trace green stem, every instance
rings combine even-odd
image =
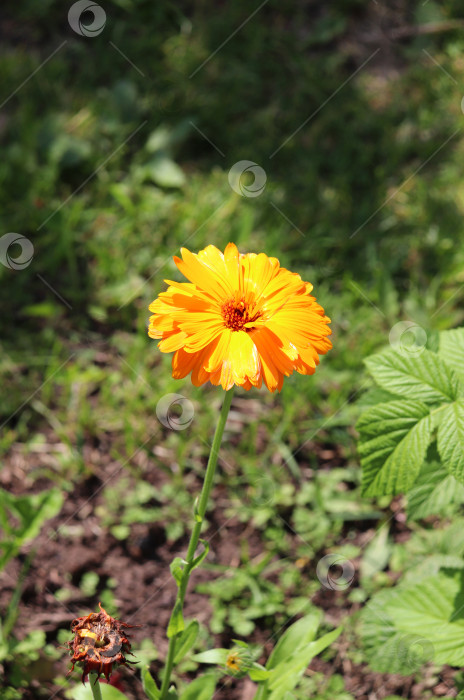
[[[102,700],[102,696],[101,691],[100,684],[98,680],[98,676],[96,672],[89,672],[89,680],[94,700]]]
[[[213,482],[221,443],[232,399],[233,388],[226,392],[216,429],[210,453],[199,501],[195,513],[196,517],[195,524],[192,531],[186,557],[186,562],[178,589],[174,609],[182,611],[191,572],[194,568],[193,564],[197,548]],[[170,638],[166,664],[160,694],[160,700],[165,700],[169,689],[169,685],[174,662],[177,639],[181,633]]]

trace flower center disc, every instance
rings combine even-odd
[[[222,307],[222,314],[226,327],[236,331],[242,330],[246,324],[256,319],[250,317],[249,311],[244,301],[227,301]]]

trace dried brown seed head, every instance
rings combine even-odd
[[[71,627],[74,637],[68,644],[70,652],[72,665],[71,673],[76,663],[83,667],[82,682],[90,672],[96,672],[98,677],[103,674],[108,681],[115,666],[136,663],[126,659],[126,655],[131,655],[131,646],[127,633],[123,630],[134,626],[117,620],[109,615],[99,603],[100,612],[77,618],[71,622]]]

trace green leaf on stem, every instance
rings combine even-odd
[[[319,612],[313,612],[299,620],[289,627],[279,640],[271,654],[266,665],[267,670],[275,668],[278,664],[283,663],[300,647],[308,644],[314,640],[319,626],[321,616]]]
[[[199,500],[198,496],[195,500],[194,507],[194,517],[196,522],[200,523],[204,520],[203,519],[198,510]]]
[[[200,565],[206,557],[209,552],[210,546],[209,548],[209,543],[205,540],[201,539],[200,542],[203,546],[204,548],[203,552],[194,559],[191,565],[190,569],[191,571]]]
[[[167,633],[167,637],[170,638],[175,636],[184,630],[185,626],[182,609],[181,601],[177,600],[174,607],[168,626]]]
[[[280,700],[284,693],[291,691],[295,688],[307,667],[314,657],[333,643],[341,633],[342,628],[340,627],[316,640],[306,645],[300,645],[290,657],[280,663],[273,669],[271,678],[267,681],[268,688],[271,692],[269,696],[269,700]]]
[[[199,623],[195,620],[191,620],[184,629],[177,643],[177,648],[174,660],[175,664],[179,663],[193,646],[198,635],[199,629]]]
[[[214,664],[221,665],[225,665],[228,656],[230,652],[230,649],[221,648],[217,648],[196,654],[192,657],[192,660],[201,663]]]
[[[269,677],[272,672],[266,669],[258,663],[254,662],[251,668],[248,673],[249,676],[252,681],[259,682],[265,680]]]
[[[154,680],[149,671],[147,666],[142,672],[142,680],[143,688],[149,700],[159,700],[161,696],[160,697],[160,692]]]
[[[249,645],[245,642],[242,640],[232,639],[233,643],[237,646],[248,649],[249,647]]]
[[[179,587],[183,576],[184,568],[187,562],[180,557],[176,557],[170,565],[170,570],[172,575],[175,580],[178,587]]]

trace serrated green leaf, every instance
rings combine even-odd
[[[393,400],[397,400],[399,396],[374,385],[368,389],[365,393],[361,395],[357,401],[357,405],[363,410],[366,408],[376,405],[380,403],[385,403]]]
[[[445,514],[450,505],[464,503],[464,487],[438,462],[424,463],[418,478],[412,488],[407,494],[408,502],[407,509],[408,517],[414,520],[422,519],[432,515],[440,515]]]
[[[186,689],[180,696],[180,700],[211,700],[214,694],[217,680],[216,675],[208,674],[196,679],[188,685]]]
[[[359,451],[363,468],[362,483],[363,493],[368,496],[399,493],[409,489],[418,475],[424,460],[431,436],[432,425],[428,407],[421,402],[405,401],[394,401],[372,407],[363,413],[357,425],[360,435]]]
[[[458,378],[438,354],[424,349],[421,354],[409,357],[397,351],[391,350],[371,356],[365,360],[366,366],[378,385],[385,389],[398,395],[428,403],[441,403],[445,401],[452,401],[458,396]]]
[[[464,401],[460,400],[452,403],[442,411],[441,421],[438,428],[438,450],[444,467],[460,482],[464,482]]]
[[[395,629],[393,621],[383,611],[384,606],[391,596],[397,594],[397,590],[383,590],[373,596],[361,614],[361,625],[360,630],[364,651],[371,667],[378,672],[399,673],[404,673],[404,660],[397,652],[396,645],[401,634]]]
[[[448,364],[464,383],[464,327],[447,331],[441,331],[439,335],[439,348],[438,353],[441,358]]]
[[[149,671],[148,667],[142,671],[142,680],[143,688],[149,700],[159,700],[160,696],[160,691],[157,686]]]
[[[182,606],[180,601],[176,601],[170,620],[168,626],[167,632],[167,636],[169,639],[174,636],[178,634],[184,630],[185,626],[182,610]]]
[[[191,620],[182,633],[176,645],[176,651],[174,659],[175,664],[179,663],[193,646],[198,635],[199,629],[199,623],[195,620]]]
[[[464,648],[462,644],[464,633],[463,601],[463,572],[446,570],[420,581],[401,586],[394,590],[383,591],[375,596],[362,613],[362,635],[366,653],[372,668],[380,672],[410,674],[414,672],[423,664],[429,662],[459,666],[464,665]]]
[[[383,432],[396,434],[403,431],[407,432],[423,418],[431,413],[429,407],[420,402],[401,399],[376,405],[363,412],[358,420],[356,427],[366,444],[371,437],[375,439]]]

